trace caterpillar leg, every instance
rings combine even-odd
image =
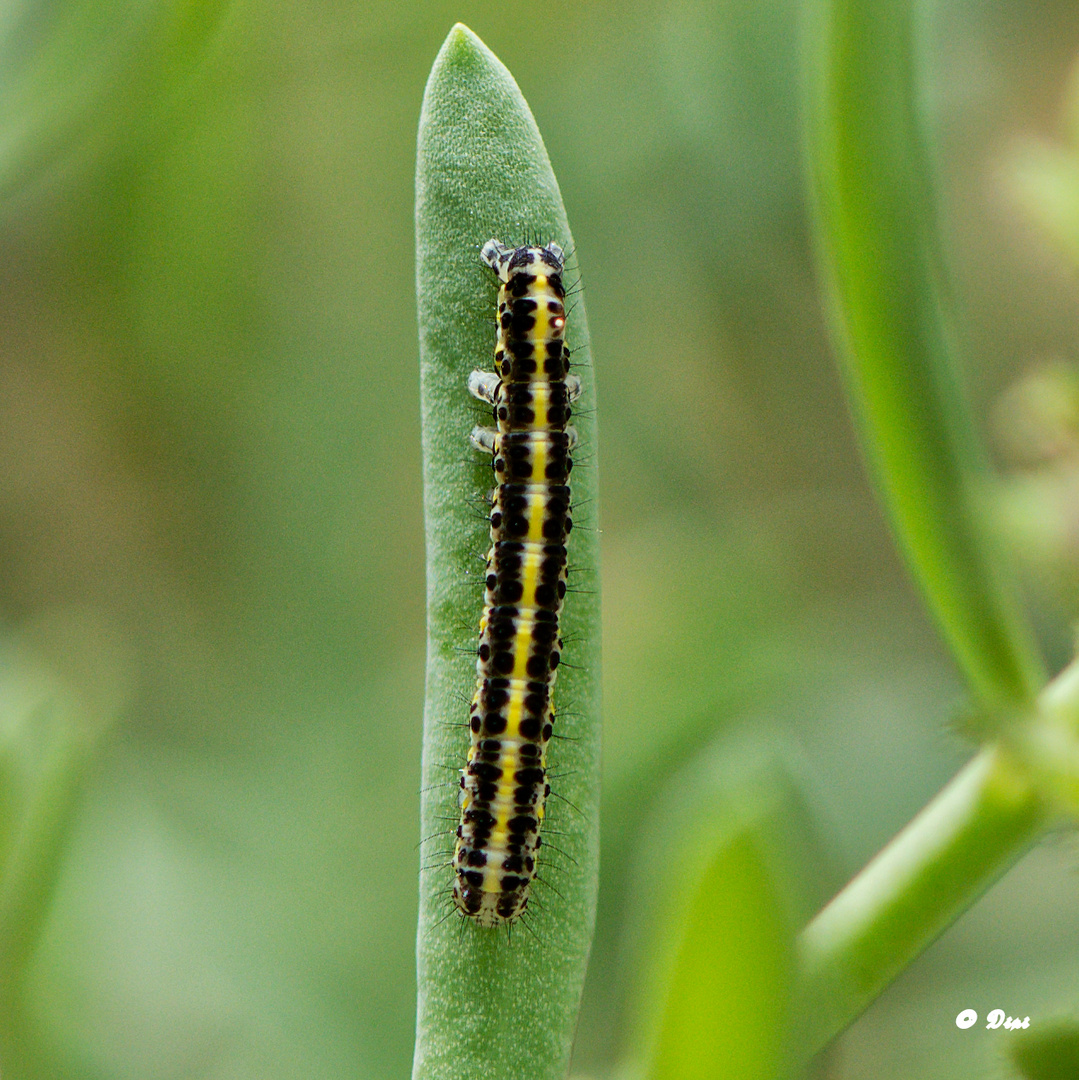
[[[496,373],[473,370],[468,379],[468,389],[473,396],[489,404],[494,405],[496,395],[502,379]]]
[[[480,426],[476,426],[472,430],[469,437],[471,445],[476,449],[494,455],[497,433],[494,429]]]
[[[514,249],[506,246],[496,239],[491,239],[486,242],[481,250],[481,257],[502,279],[504,270],[514,253]]]
[[[579,377],[572,374],[567,374],[563,380],[566,388],[567,396],[568,401],[572,403],[580,397],[582,390],[582,384]]]
[[[571,425],[570,426],[566,426],[564,430],[568,440],[568,448],[571,452],[578,444],[578,434],[576,428]]]

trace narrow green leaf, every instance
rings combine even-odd
[[[465,387],[468,373],[492,366],[496,293],[491,274],[478,255],[486,239],[556,241],[572,254],[573,245],[559,191],[534,120],[510,73],[470,30],[457,24],[442,47],[428,82],[420,120],[416,187],[417,257],[428,591],[427,683],[424,728],[422,824],[424,863],[435,867],[421,873],[418,942],[418,1008],[414,1078],[537,1080],[565,1077],[593,927],[598,860],[599,644],[598,551],[595,512],[595,401],[584,309],[579,297],[569,313],[567,335],[585,391],[573,418],[581,439],[572,481],[576,523],[570,542],[570,564],[581,568],[563,611],[567,663],[560,671],[555,695],[560,711],[550,756],[553,789],[543,835],[566,854],[552,853],[533,888],[534,910],[511,932],[479,928],[451,911],[449,857],[458,810],[456,778],[468,745],[467,704],[475,684],[474,651],[482,597],[479,558],[489,545],[487,525],[476,498],[491,486],[491,467],[468,447],[469,429],[484,417]]]
[[[807,39],[816,52],[810,87],[807,140],[816,210],[816,240],[821,271],[830,291],[832,321],[863,443],[899,541],[979,705],[988,712],[1004,713],[1027,708],[1044,679],[1031,632],[1021,616],[978,512],[979,493],[987,475],[984,453],[957,383],[955,336],[949,323],[929,167],[919,128],[914,4],[828,0]]]

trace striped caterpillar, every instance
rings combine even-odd
[[[477,684],[470,710],[471,745],[460,782],[460,817],[453,859],[453,899],[458,911],[488,928],[520,918],[527,907],[548,795],[546,752],[554,725],[552,694],[562,647],[558,622],[566,589],[567,541],[571,528],[569,478],[577,433],[568,424],[572,404],[581,394],[581,380],[568,373],[569,354],[563,339],[565,320],[562,249],[556,244],[509,248],[494,238],[485,244],[480,255],[500,279],[494,372],[472,371],[468,391],[492,406],[496,427],[474,427],[470,437],[473,447],[490,454],[496,480],[490,517],[491,546],[486,559],[485,591],[477,654]]]

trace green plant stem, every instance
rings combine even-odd
[[[820,271],[828,288],[831,320],[864,450],[897,539],[983,714],[1012,717],[1028,710],[1045,679],[1033,638],[981,517],[980,502],[988,474],[984,451],[960,388],[928,156],[922,139],[917,64],[915,4],[901,1],[825,0],[806,36],[810,73],[807,113],[807,141]]]
[[[893,979],[1020,857],[1037,836],[1049,817],[1047,809],[1010,755],[999,746],[987,746],[813,919],[800,936],[799,945],[805,1018],[801,1044],[808,1055],[822,1048],[858,1016]]]

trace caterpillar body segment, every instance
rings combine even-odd
[[[564,255],[559,245],[508,247],[494,239],[485,244],[480,255],[500,278],[494,372],[473,371],[468,380],[469,393],[492,406],[494,426],[473,428],[469,438],[474,448],[490,455],[495,479],[490,518],[491,545],[486,558],[484,605],[479,631],[476,687],[470,709],[471,743],[460,783],[460,817],[453,859],[453,900],[458,910],[481,926],[492,927],[517,920],[528,906],[550,786],[547,777],[547,749],[554,727],[553,689],[561,656],[560,617],[566,590],[567,541],[572,528],[569,481],[577,435],[568,422],[582,385],[568,370],[569,354],[564,341],[565,318]]]

